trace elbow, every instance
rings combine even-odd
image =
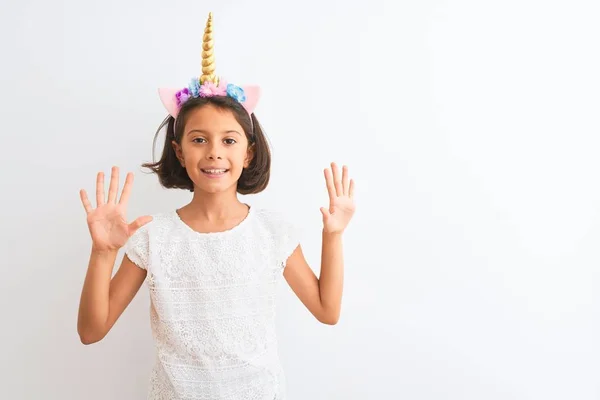
[[[323,324],[332,326],[337,324],[339,321],[339,317],[340,317],[339,313],[328,313],[330,314],[325,314],[319,317],[318,320]]]
[[[80,340],[83,345],[90,345],[99,342],[101,339],[95,337],[89,336],[80,335]]]
[[[82,330],[78,330],[78,334],[80,339],[80,342],[85,345],[90,345],[101,341],[104,337],[104,335],[96,332]]]
[[[90,345],[96,343],[100,341],[100,339],[92,335],[79,333],[80,342],[84,345]]]
[[[80,342],[84,345],[90,345],[95,343],[98,342],[89,338],[84,337],[80,337]]]

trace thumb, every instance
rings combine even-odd
[[[326,208],[322,207],[321,206],[320,210],[323,216],[323,220],[326,221],[327,221],[330,215],[329,211]]]
[[[143,226],[152,221],[153,218],[150,216],[143,216],[138,218],[128,225],[129,229],[130,235],[133,235],[133,233]]]

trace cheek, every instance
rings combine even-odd
[[[234,157],[236,161],[236,164],[239,164],[242,168],[246,163],[246,161],[248,157],[248,152],[246,148],[238,148],[240,149],[236,149]]]
[[[185,143],[182,147],[182,152],[181,152],[183,159],[187,162],[196,160],[202,156],[202,152],[200,148],[199,147],[195,147],[192,145],[185,145]]]

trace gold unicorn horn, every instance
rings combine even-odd
[[[202,74],[200,80],[201,84],[208,81],[218,85],[218,78],[215,74],[215,64],[214,49],[212,16],[212,12],[210,12],[208,18],[204,32],[203,38],[202,65]]]

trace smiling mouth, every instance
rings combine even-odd
[[[222,175],[229,171],[229,169],[201,169],[202,172],[206,174],[215,176]]]

